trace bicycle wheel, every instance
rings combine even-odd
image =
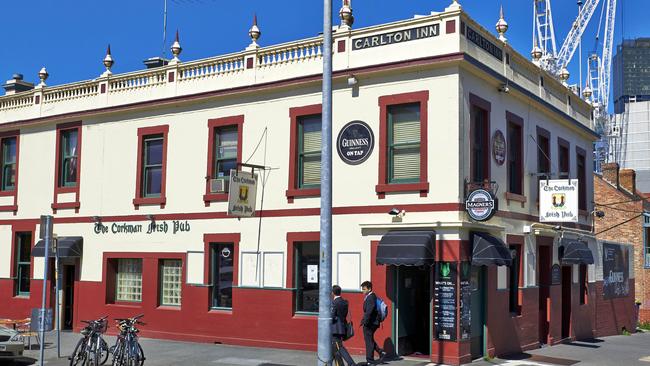
[[[100,338],[100,365],[104,365],[107,362],[109,354],[109,350],[108,346],[106,342],[103,338]]]
[[[100,366],[101,348],[100,343],[98,338],[96,338],[93,342],[92,346],[90,350],[92,354],[91,365],[92,366]]]
[[[119,339],[114,347],[112,362],[111,366],[122,366],[124,363],[125,349],[124,345],[124,341],[120,340]]]
[[[333,362],[333,366],[345,366],[342,358],[337,352],[334,356]]]
[[[138,357],[139,363],[135,365],[137,366],[143,366],[144,364],[145,359],[144,352],[141,346],[138,341],[138,343],[136,343],[138,348]]]
[[[86,355],[85,344],[86,338],[81,338],[78,342],[73,351],[70,357],[70,366],[76,366],[78,365],[83,366],[85,363],[86,359]]]

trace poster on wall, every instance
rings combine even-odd
[[[629,296],[629,265],[628,248],[619,244],[603,243],[603,295],[604,299],[610,299]]]
[[[457,264],[452,262],[438,262],[436,270],[434,289],[434,321],[436,338],[440,340],[453,341],[457,340],[456,327],[457,323],[456,310],[457,286]]]
[[[467,340],[471,338],[471,286],[470,282],[471,272],[471,266],[470,262],[462,262],[460,272],[460,340]]]
[[[540,180],[539,185],[539,222],[578,222],[579,218],[578,205],[578,179],[560,179],[558,180]]]

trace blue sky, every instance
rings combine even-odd
[[[114,72],[127,72],[144,68],[142,62],[145,58],[160,55],[162,51],[162,25],[164,0],[13,0],[2,0],[0,4],[0,14],[3,20],[3,45],[0,49],[0,82],[9,79],[14,72],[24,73],[26,81],[37,81],[37,72],[45,65],[50,73],[49,86],[98,77],[103,70],[101,63],[108,43],[110,43],[115,61]],[[176,29],[180,30],[183,60],[192,60],[242,50],[250,43],[247,32],[252,20],[253,13],[257,13],[262,34],[260,45],[269,45],[316,35],[322,31],[322,2],[315,0],[290,1],[286,0],[168,0],[168,21],[167,54]],[[491,31],[498,17],[499,5],[503,5],[510,28],[507,36],[514,48],[527,55],[531,48],[532,18],[532,0],[459,0],[469,15]],[[452,0],[352,0],[356,28],[397,20],[444,9]],[[650,27],[647,17],[650,12],[650,0],[619,0],[616,43],[624,36],[628,38],[650,35]],[[553,7],[557,40],[561,44],[577,12],[576,0],[554,0]],[[583,54],[593,47],[599,12],[597,12],[584,40]],[[576,55],[570,69],[573,83],[577,82],[578,68]],[[340,6],[340,0],[333,0],[335,14]]]

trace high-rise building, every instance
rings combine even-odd
[[[625,110],[624,103],[628,101],[630,97],[636,97],[636,101],[650,100],[650,38],[639,38],[631,40],[624,40],[617,48],[617,52],[613,59],[614,63],[614,73],[613,77],[614,85],[614,91],[615,113],[621,113]]]

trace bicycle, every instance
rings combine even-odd
[[[136,327],[136,325],[145,325],[147,324],[138,320],[145,315],[141,314],[134,317],[123,319],[115,319],[115,321],[119,323],[116,326],[120,331],[117,337],[115,345],[111,349],[113,355],[112,366],[143,366],[145,359],[144,352],[138,341],[138,335],[139,331]]]
[[[107,316],[94,320],[80,320],[88,325],[81,330],[82,337],[78,342],[69,358],[70,362],[70,366],[96,366],[103,365],[108,360],[109,348],[102,335],[107,329]]]

